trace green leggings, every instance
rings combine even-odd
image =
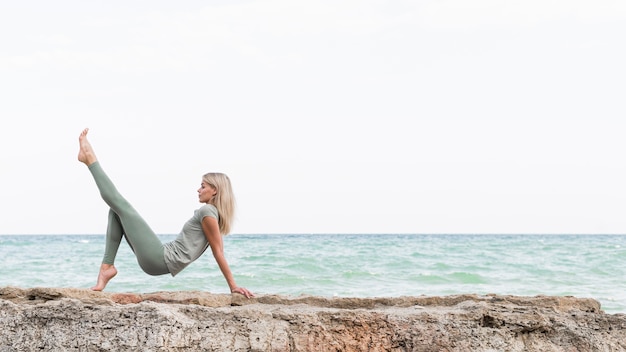
[[[135,254],[140,267],[149,275],[161,275],[169,273],[164,257],[164,248],[162,242],[133,207],[117,190],[98,162],[94,162],[88,167],[105,202],[110,208],[108,216],[108,223],[106,237],[105,253],[102,263],[107,264],[113,264],[123,236]]]

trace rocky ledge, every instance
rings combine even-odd
[[[596,300],[585,298],[541,296],[529,297],[498,295],[460,295],[436,297],[423,296],[390,298],[330,298],[306,296],[294,297],[264,295],[248,300],[239,295],[212,294],[205,292],[160,292],[145,294],[94,292],[81,289],[0,287],[0,351],[127,351],[373,351],[626,351],[626,314],[605,314]]]

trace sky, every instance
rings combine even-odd
[[[231,179],[239,207],[233,231],[240,234],[293,233],[355,233],[626,234],[626,104],[626,44],[626,2],[614,0],[476,0],[372,1],[366,0],[98,1],[11,1],[0,4],[0,117],[0,234],[100,234],[105,232],[107,210],[86,167],[77,161],[78,135],[85,126],[101,164],[120,190],[158,234],[177,234],[199,205],[196,192],[204,172],[225,171]]]

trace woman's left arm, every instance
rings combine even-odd
[[[248,298],[252,297],[255,295],[245,288],[237,286],[228,264],[224,255],[223,242],[222,236],[219,230],[217,219],[206,215],[202,220],[202,228],[211,248],[213,255],[232,293],[239,293]]]

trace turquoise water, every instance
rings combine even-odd
[[[622,235],[240,235],[225,236],[225,252],[238,284],[260,294],[309,295],[352,297],[363,297],[474,294],[547,295],[589,297],[599,300],[607,313],[626,313],[626,236]],[[39,287],[91,287],[95,282],[104,246],[104,235],[26,235],[14,236],[0,235],[0,286]],[[123,242],[116,263],[119,273],[106,287],[109,292],[151,292],[165,290],[201,290],[216,293],[229,292],[225,282],[209,251],[174,278],[168,275],[156,277],[146,275],[139,268],[129,247]],[[175,235],[163,235],[162,241],[172,240]]]

